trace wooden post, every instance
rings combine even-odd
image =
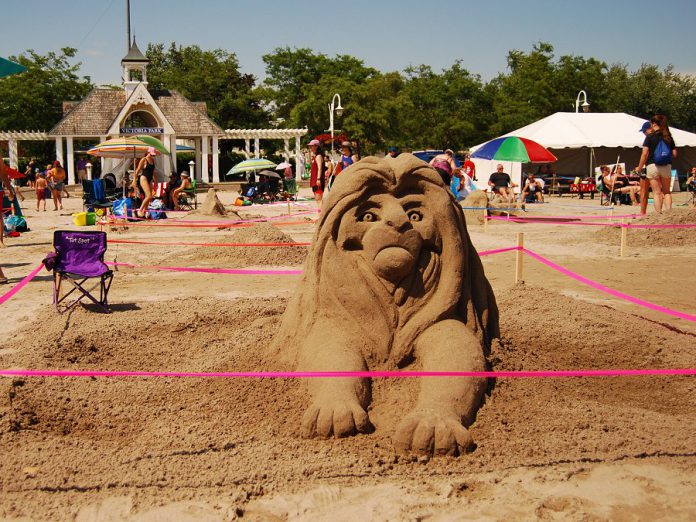
[[[488,209],[487,207],[483,209],[483,218],[484,232],[486,232],[488,228]]]
[[[610,198],[609,205],[610,203],[609,216],[609,223],[613,223],[614,207]]]
[[[623,257],[625,256],[625,252],[627,244],[627,221],[624,217],[621,221],[622,226],[621,229],[621,237],[620,256]]]
[[[524,246],[524,233],[517,233],[517,245],[519,248],[516,252],[515,275],[515,285],[523,281],[523,258],[524,254],[521,250]]]
[[[287,200],[288,210],[288,214],[290,217],[291,213],[291,206],[290,199]]]

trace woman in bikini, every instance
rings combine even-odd
[[[134,174],[134,182],[133,187],[136,192],[140,194],[142,201],[140,208],[134,212],[137,217],[145,217],[149,205],[153,198],[153,185],[155,174],[155,159],[156,151],[153,147],[149,147],[146,156],[140,160]]]

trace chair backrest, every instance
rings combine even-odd
[[[108,266],[104,263],[103,258],[107,248],[107,239],[106,232],[94,231],[81,232],[75,231],[55,230],[53,244],[58,257],[54,267],[54,271],[71,273],[87,277],[94,277],[102,275],[109,270]]]
[[[94,198],[95,202],[104,201],[106,198],[105,182],[102,179],[93,179],[92,183]]]
[[[81,180],[83,195],[83,200],[87,203],[92,203],[94,200],[94,190],[92,181],[88,180]]]

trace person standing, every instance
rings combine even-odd
[[[677,155],[676,145],[669,130],[666,115],[655,115],[650,118],[651,132],[644,140],[642,154],[636,171],[640,173],[645,166],[646,176],[650,183],[654,196],[654,205],[656,212],[661,213],[664,205],[666,210],[671,210],[672,206],[671,183],[671,162]]]
[[[344,141],[341,145],[341,155],[329,178],[328,186],[329,190],[334,181],[336,176],[359,160],[358,156],[354,153],[350,142]]]
[[[391,146],[393,147],[389,147],[389,148],[386,155],[387,158],[395,158],[399,155],[399,151],[397,147]]]
[[[35,184],[36,200],[37,198],[36,206],[36,210],[39,211],[40,203],[43,200],[43,211],[46,211],[46,190],[48,187],[45,174],[39,173],[36,180]]]
[[[464,156],[464,161],[462,165],[461,172],[465,175],[469,177],[472,181],[476,181],[476,168],[475,163],[471,160],[471,156],[468,152]]]
[[[4,227],[2,222],[4,218],[4,213],[3,204],[5,191],[7,191],[9,200],[12,200],[12,188],[10,182],[9,176],[6,171],[4,162],[0,160],[0,235],[0,248],[5,248],[4,239]],[[0,266],[0,284],[6,284],[9,282],[7,278],[4,274]]]
[[[30,188],[34,188],[36,177],[35,168],[35,162],[33,158],[31,158],[27,166],[25,171],[25,175],[29,184]]]
[[[148,209],[149,205],[153,198],[153,185],[155,177],[155,160],[156,150],[152,147],[148,147],[146,156],[142,158],[138,164],[134,173],[134,179],[133,188],[136,194],[139,193],[142,200],[140,208],[134,212],[137,217],[144,218]]]
[[[646,215],[650,189],[650,182],[644,172],[638,172],[639,176],[640,176],[639,187],[640,211],[641,215]],[[645,121],[640,130],[646,137],[652,133],[651,122]]]
[[[314,197],[320,209],[323,196],[326,166],[324,162],[324,155],[318,140],[314,139],[309,142],[310,156],[310,186],[313,192]]]
[[[49,181],[49,186],[51,190],[54,204],[54,211],[61,210],[63,209],[62,202],[62,194],[66,177],[65,171],[61,165],[60,161],[56,160],[54,163],[47,176]]]
[[[78,181],[81,182],[85,180],[87,180],[87,172],[86,167],[87,161],[82,157],[80,157],[77,161],[76,168],[77,166],[77,173]]]
[[[432,158],[429,164],[437,170],[446,186],[449,188],[452,176],[457,167],[453,157],[455,153],[450,149],[446,149],[444,153],[439,154]]]

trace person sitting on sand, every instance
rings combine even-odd
[[[43,211],[46,211],[46,189],[48,185],[45,174],[39,172],[35,180],[36,200],[37,198],[36,206],[36,210],[39,211],[40,203],[43,200]]]
[[[175,210],[179,210],[180,208],[179,200],[182,193],[186,190],[192,188],[192,184],[190,178],[189,172],[184,171],[181,174],[180,184],[171,192],[171,201],[173,206]]]

